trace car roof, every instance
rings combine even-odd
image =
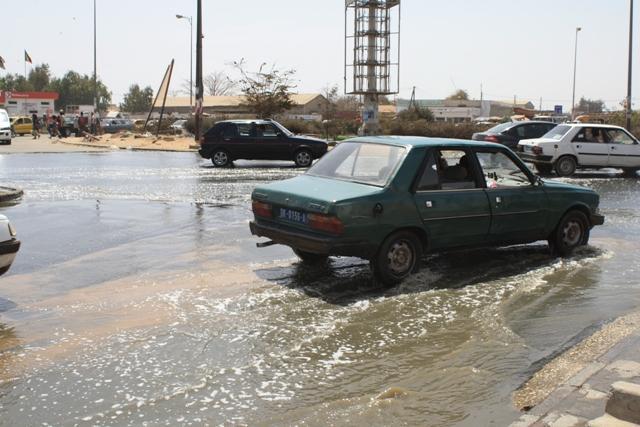
[[[564,123],[563,125],[574,127],[598,127],[616,129],[623,129],[625,128],[619,126],[606,124],[596,123]]]
[[[494,143],[459,139],[439,138],[412,136],[364,136],[349,139],[342,142],[361,142],[402,146],[419,148],[420,147],[445,146],[458,147],[484,147],[491,148],[500,147],[504,148],[504,145]]]
[[[234,120],[225,120],[218,123],[237,123],[235,124],[244,123],[251,123],[262,124],[271,123],[275,122],[273,120],[265,119],[238,119]]]

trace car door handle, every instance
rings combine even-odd
[[[611,146],[611,150],[616,150],[616,147],[615,146]]]
[[[433,206],[433,205],[432,201],[427,201],[426,200],[425,205],[428,208],[432,208]]]
[[[497,198],[496,196],[495,202],[496,200],[496,204],[501,204],[502,202],[502,198],[498,196]]]

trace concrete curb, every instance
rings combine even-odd
[[[19,198],[23,196],[24,192],[22,191],[24,190],[7,187],[4,187],[0,186],[0,202],[4,202],[14,200]]]
[[[197,152],[197,149],[174,149],[158,148],[136,147],[120,147],[113,145],[109,145],[90,143],[69,142],[67,141],[59,140],[59,142],[65,144],[69,145],[90,147],[97,148],[102,148],[108,150],[120,150],[143,151],[173,152]]]

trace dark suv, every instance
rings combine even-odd
[[[230,120],[216,123],[212,128],[207,131],[201,142],[200,155],[204,158],[211,159],[214,166],[222,167],[231,165],[234,160],[241,159],[282,160],[292,160],[300,167],[309,167],[313,160],[322,157],[327,151],[328,144],[323,140],[294,134],[278,123],[271,120]]]
[[[514,150],[516,150],[520,140],[538,138],[544,135],[556,126],[555,123],[540,121],[521,121],[517,122],[511,122],[500,124],[483,132],[473,134],[472,139],[478,141],[484,141],[498,143],[502,144]]]

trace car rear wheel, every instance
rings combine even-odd
[[[558,175],[562,177],[569,176],[573,175],[577,167],[576,161],[573,157],[569,156],[562,156],[555,164],[555,170]]]
[[[569,256],[576,247],[585,245],[588,243],[590,231],[589,222],[585,214],[579,211],[575,210],[567,213],[560,221],[549,239],[549,244],[553,253],[560,256]]]
[[[640,169],[636,168],[624,168],[623,170],[623,174],[625,177],[636,178],[638,177],[637,173]]]
[[[398,283],[412,274],[419,271],[422,254],[422,244],[415,234],[408,231],[399,231],[389,236],[380,247],[377,254],[371,261],[371,265],[375,278],[387,287]]]
[[[328,256],[326,255],[312,253],[293,248],[293,251],[301,260],[304,263],[313,265],[316,264],[320,264],[326,262]]]
[[[540,175],[550,175],[553,169],[551,165],[541,164],[537,164],[535,165],[536,169]]]
[[[225,167],[230,165],[231,164],[231,160],[229,155],[227,151],[223,150],[216,150],[211,157],[212,164],[216,167]]]
[[[306,167],[310,166],[313,160],[312,154],[309,150],[303,149],[304,150],[300,150],[295,153],[294,160],[296,164],[296,166],[301,167]]]

